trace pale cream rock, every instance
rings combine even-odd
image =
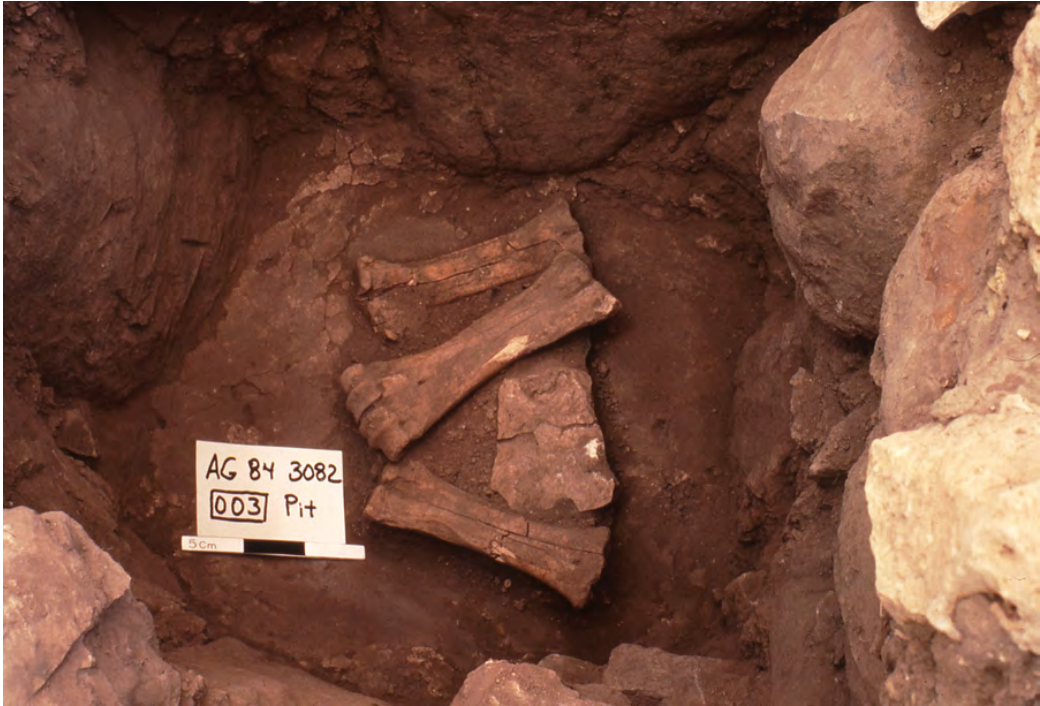
[[[1000,2],[989,2],[954,0],[935,0],[933,1],[917,1],[916,6],[917,14],[922,24],[930,30],[935,30],[953,16],[961,14],[973,15],[980,11],[998,4]]]
[[[1011,223],[1029,239],[1028,243],[1031,263],[1040,288],[1040,199],[1040,11],[1035,11],[1019,38],[1013,56],[1014,71],[1002,110],[1001,143],[1010,181]]]
[[[958,600],[978,593],[998,594],[1007,606],[1013,605],[1018,617],[998,611],[998,617],[1010,636],[1024,650],[1040,653],[1040,408],[1016,394],[1003,398],[999,410],[986,415],[965,415],[944,426],[934,424],[881,438],[871,444],[866,493],[872,527],[870,543],[876,562],[876,588],[884,608],[899,621],[925,621],[954,640],[961,638],[951,618]]]

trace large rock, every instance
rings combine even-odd
[[[999,411],[985,415],[966,415],[944,426],[932,425],[875,440],[871,446],[866,492],[872,527],[871,546],[876,562],[876,586],[884,608],[899,621],[925,621],[954,640],[961,638],[952,618],[958,600],[977,594],[999,596],[1003,607],[997,618],[1021,649],[1040,654],[1040,537],[1035,522],[1040,509],[1040,410],[1017,395],[1005,397]]]
[[[1009,86],[1004,106],[1001,138],[1004,158],[1010,179],[1013,224],[1027,232],[1032,265],[1040,288],[1040,13],[1035,12],[1020,36],[1014,51],[1014,73]]]
[[[197,706],[386,706],[386,702],[344,690],[321,680],[301,670],[272,661],[259,652],[232,638],[223,638],[204,646],[183,648],[169,654],[170,661],[188,671],[200,675],[204,683]]]
[[[221,286],[236,238],[234,220],[245,189],[249,147],[245,122],[222,97],[209,101],[182,96],[175,111],[162,91],[162,61],[90,7],[76,12],[77,21],[57,5],[4,6],[4,249],[4,334],[29,347],[39,363],[47,382],[65,392],[112,398],[122,397],[157,374],[168,345],[206,313]]]
[[[947,420],[968,411],[992,408],[996,398],[1014,391],[1040,401],[1040,297],[1034,287],[1024,244],[1006,232],[1001,204],[1008,185],[999,162],[988,160],[975,164],[942,185],[928,205],[904,249],[886,287],[880,336],[871,369],[882,388],[881,417],[888,433],[912,429],[935,419]]]
[[[441,156],[465,171],[485,171],[497,168],[533,172],[578,170],[607,158],[642,128],[697,106],[706,105],[720,88],[739,81],[747,63],[767,42],[760,28],[772,20],[774,33],[784,26],[798,26],[812,10],[761,3],[603,6],[594,5],[474,4],[416,4],[380,6],[382,25],[377,42],[380,72]]]
[[[763,105],[760,129],[765,158],[762,172],[775,231],[796,279],[817,316],[845,334],[872,336],[877,333],[884,284],[905,240],[952,158],[992,108],[981,101],[958,102],[952,97],[967,90],[965,80],[998,82],[1006,72],[977,42],[961,42],[960,48],[950,48],[950,37],[930,34],[918,21],[913,6],[905,3],[871,3],[854,11],[827,30],[779,79]],[[957,61],[973,66],[972,72],[950,71]]]
[[[150,614],[129,592],[130,578],[116,562],[93,543],[82,528],[62,512],[39,514],[22,507],[4,511],[4,704],[136,703],[175,704],[180,702],[181,680],[178,672],[161,659]]]

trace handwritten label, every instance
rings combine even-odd
[[[345,543],[342,451],[247,445],[205,441],[196,441],[197,533],[205,537],[337,543]]]

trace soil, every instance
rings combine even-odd
[[[737,517],[746,484],[729,455],[736,364],[746,339],[762,325],[767,286],[794,296],[771,237],[763,199],[755,186],[755,111],[741,101],[760,102],[769,83],[812,37],[809,28],[780,41],[762,37],[759,68],[736,88],[720,88],[710,110],[681,115],[644,130],[608,159],[582,172],[539,176],[505,173],[468,177],[433,159],[423,140],[392,112],[368,112],[345,129],[330,118],[282,102],[264,106],[251,94],[241,100],[255,123],[257,161],[242,231],[244,240],[218,303],[200,326],[174,342],[160,378],[127,399],[93,411],[99,472],[116,490],[124,523],[172,568],[190,609],[207,623],[164,635],[169,647],[231,635],[350,689],[403,704],[449,702],[467,673],[489,658],[533,661],[556,652],[603,664],[614,646],[631,642],[684,654],[740,659],[739,626],[725,620],[718,595],[732,579],[757,567],[768,538],[743,543]],[[614,503],[594,518],[612,529],[606,568],[587,607],[579,611],[534,579],[462,548],[361,520],[384,461],[359,435],[336,380],[347,365],[402,356],[439,344],[526,286],[522,281],[437,308],[420,331],[391,344],[374,331],[355,295],[354,265],[362,254],[400,261],[419,260],[492,238],[518,227],[563,195],[584,233],[595,276],[623,303],[620,315],[592,329],[588,364],[611,467],[619,482]],[[178,538],[194,531],[192,442],[198,438],[344,450],[348,539],[367,546],[365,562],[332,562],[181,553]],[[442,478],[500,503],[487,488],[493,459],[499,375],[438,423],[409,453]],[[190,93],[215,80],[186,49],[166,75],[164,91]],[[333,184],[335,168],[350,163],[354,181]],[[296,198],[307,185],[322,185],[307,199]]]
[[[584,233],[596,276],[623,304],[622,314],[591,331],[590,372],[611,466],[620,481],[614,505],[599,514],[613,529],[605,571],[588,606],[581,612],[534,579],[479,555],[426,537],[361,521],[361,513],[384,461],[360,438],[337,390],[337,438],[329,447],[342,447],[348,460],[347,497],[348,535],[367,546],[368,559],[360,564],[191,555],[170,552],[178,534],[192,532],[186,514],[166,513],[171,524],[157,526],[140,512],[142,498],[132,479],[117,476],[129,438],[151,444],[143,419],[158,423],[147,392],[124,408],[109,410],[102,423],[101,472],[121,487],[135,528],[170,561],[192,595],[192,607],[209,622],[208,638],[233,635],[274,652],[344,686],[403,703],[447,702],[467,672],[489,658],[534,660],[557,652],[604,664],[613,646],[631,641],[680,653],[739,658],[736,631],[726,623],[713,593],[754,565],[756,551],[739,543],[736,516],[743,485],[727,457],[733,373],[741,347],[760,322],[765,281],[756,248],[733,240],[734,228],[693,213],[679,220],[655,218],[637,201],[583,179],[571,208]],[[347,273],[362,253],[409,262],[503,234],[529,220],[548,200],[529,187],[493,186],[456,177],[445,184],[410,175],[398,185],[369,188],[352,206],[369,215],[341,261]],[[408,454],[460,488],[493,498],[487,487],[493,462],[499,376],[485,385],[414,445]],[[353,334],[338,352],[341,370],[351,363],[393,358],[436,345],[520,290],[522,282],[438,308],[418,334],[390,344],[374,331],[360,306],[353,308]],[[252,233],[284,215],[290,185],[328,165],[316,153],[321,135],[291,136],[264,151]],[[227,408],[219,406],[192,419],[195,430],[226,428]],[[422,213],[416,196],[436,188],[444,202],[435,216]],[[263,444],[307,445],[288,433],[264,437]],[[188,465],[177,471],[186,482]],[[188,449],[191,437],[176,440]]]

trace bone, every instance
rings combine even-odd
[[[563,355],[547,356],[557,350],[542,352],[509,370],[499,390],[498,413],[498,443],[490,487],[501,495],[512,509],[527,513],[543,513],[571,503],[580,512],[593,510],[611,503],[616,480],[607,463],[603,435],[595,417],[591,391],[591,379],[584,369],[585,349],[575,348],[576,360],[567,360]],[[518,371],[517,367],[528,367],[525,372]]]
[[[454,544],[475,550],[528,574],[550,586],[579,609],[586,604],[593,584],[598,580],[604,565],[604,550],[610,534],[606,527],[562,527],[529,520],[517,513],[497,508],[439,479],[416,461],[398,465],[388,465],[365,510],[367,518],[393,527],[425,533]]]
[[[398,340],[425,320],[427,307],[440,305],[541,272],[546,269],[558,253],[566,251],[583,256],[583,236],[578,225],[571,216],[567,202],[561,199],[555,202],[537,217],[513,232],[433,259],[415,263],[397,263],[363,256],[357,262],[359,290],[374,326],[390,340]]]
[[[548,269],[524,292],[481,318],[450,340],[431,350],[394,360],[350,366],[340,378],[347,395],[347,407],[370,445],[381,450],[390,460],[398,461],[407,446],[422,435],[438,420],[481,384],[515,360],[552,343],[572,332],[603,320],[617,311],[621,305],[603,286],[594,280],[585,260],[565,251],[557,255]]]

